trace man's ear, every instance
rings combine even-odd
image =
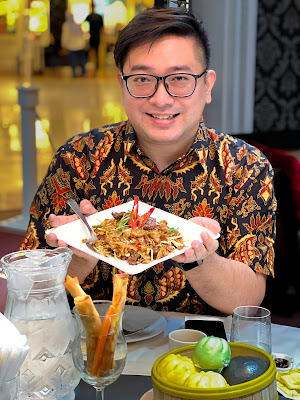
[[[216,80],[216,72],[213,70],[208,70],[206,73],[205,83],[206,89],[206,104],[207,104],[211,103],[212,99],[211,94],[212,89]]]
[[[121,72],[119,72],[117,76],[118,82],[122,90],[123,79],[122,81],[122,79]]]

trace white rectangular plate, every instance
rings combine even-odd
[[[156,207],[151,216],[152,217],[156,218],[157,221],[166,220],[169,227],[178,228],[183,235],[183,238],[186,245],[183,249],[176,251],[165,257],[159,259],[147,264],[130,265],[125,261],[116,259],[112,257],[107,257],[91,250],[82,241],[83,239],[87,239],[88,237],[87,231],[82,222],[78,220],[72,222],[58,227],[47,230],[45,234],[55,233],[58,239],[65,241],[69,245],[88,254],[106,262],[131,275],[139,273],[153,266],[158,263],[174,257],[185,252],[190,247],[192,240],[197,240],[201,241],[200,234],[201,232],[206,231],[216,240],[220,234],[214,235],[207,229],[185,219],[169,213],[157,208]],[[131,201],[100,212],[99,212],[87,217],[90,226],[97,225],[103,220],[112,218],[112,212],[132,211],[134,201]],[[146,213],[151,207],[150,205],[139,201],[139,215]]]

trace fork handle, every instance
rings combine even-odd
[[[84,215],[81,211],[79,206],[76,201],[72,199],[68,199],[68,203],[71,208],[77,215],[82,221],[86,226],[91,235],[95,236],[94,235],[94,233],[86,219]]]

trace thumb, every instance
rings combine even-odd
[[[207,217],[194,217],[190,219],[190,221],[204,227],[208,229],[213,233],[216,234],[220,232],[221,228],[218,221],[215,220]]]
[[[83,213],[83,214],[87,215],[91,215],[97,213],[98,211],[92,204],[89,200],[88,200],[85,199],[80,202],[80,208]]]

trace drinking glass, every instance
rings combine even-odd
[[[252,345],[260,348],[271,354],[271,314],[269,310],[265,308],[256,306],[241,306],[234,309],[233,314],[230,341]]]
[[[105,315],[112,302],[106,301],[94,301],[94,304],[100,316],[91,316],[80,314],[75,306],[73,310],[78,326],[78,334],[73,347],[73,358],[75,367],[79,372],[82,380],[91,385],[96,389],[96,400],[104,400],[104,388],[114,382],[120,375],[124,368],[127,354],[127,344],[122,329],[122,318],[123,312],[110,315]]]

